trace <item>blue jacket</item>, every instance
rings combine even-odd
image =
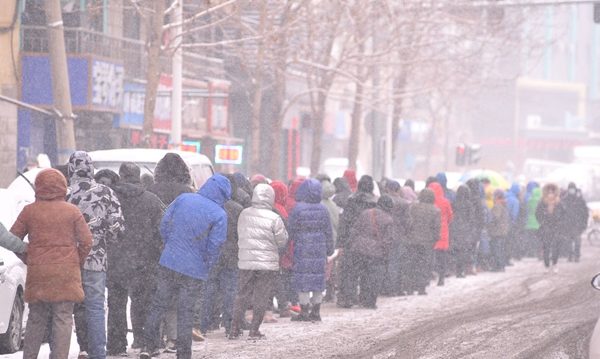
[[[321,203],[322,191],[321,185],[316,179],[308,179],[302,183],[295,195],[297,203],[289,217],[289,229],[290,237],[294,242],[293,288],[298,292],[325,291],[325,270],[327,256],[333,254],[334,247],[332,233],[332,229],[328,211]]]
[[[227,215],[222,206],[231,198],[231,186],[229,180],[221,175],[215,174],[195,193],[186,193],[179,196],[168,208],[161,222],[160,230],[164,243],[164,247],[160,260],[160,265],[182,274],[201,280],[206,280],[211,269],[218,260],[221,246],[225,241],[227,233]]]
[[[510,190],[506,194],[506,198],[507,206],[512,224],[515,224],[517,221],[519,216],[520,206],[519,193],[520,195],[520,186],[516,183],[511,186]]]
[[[446,199],[452,204],[453,204],[456,198],[456,193],[447,187],[447,177],[445,173],[441,172],[436,175],[436,178],[438,182],[442,187],[443,188]]]

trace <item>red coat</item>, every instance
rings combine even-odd
[[[441,214],[440,238],[435,244],[433,249],[438,250],[447,251],[449,248],[449,225],[452,220],[453,216],[452,208],[450,203],[445,197],[443,189],[439,183],[434,182],[427,187],[434,192],[435,198],[435,206],[440,210]]]

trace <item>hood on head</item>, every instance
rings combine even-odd
[[[356,174],[355,170],[349,169],[348,169],[344,171],[343,176],[347,181],[350,187],[353,192],[356,192],[358,186],[357,181]]]
[[[283,182],[279,181],[274,181],[269,185],[273,188],[275,195],[274,203],[276,203],[280,205],[285,207],[287,200],[288,195],[288,191],[287,187]]]
[[[302,178],[298,178],[294,180],[290,186],[288,193],[288,197],[290,197],[294,199],[295,201],[295,196],[297,191],[300,186],[300,185],[306,180]]]
[[[359,181],[357,187],[358,191],[360,192],[369,193],[373,193],[375,187],[374,186],[373,178],[372,177],[367,175],[363,175]]]
[[[264,175],[260,174],[255,174],[250,178],[250,182],[253,188],[254,187],[260,183],[264,184],[268,184],[268,180],[267,179]]]
[[[229,180],[224,176],[220,174],[216,174],[211,176],[198,191],[197,193],[209,199],[222,206],[231,199],[231,186]]]
[[[243,190],[250,196],[252,196],[253,192],[252,188],[253,188],[250,182],[247,177],[243,174],[239,172],[237,172],[233,174],[235,181],[239,188]]]
[[[476,196],[478,198],[483,198],[483,188],[480,181],[476,178],[471,178],[473,179],[469,179],[466,183],[467,187],[469,187],[472,196]]]
[[[447,177],[445,173],[443,172],[441,172],[436,175],[437,182],[441,184],[444,189],[447,188]]]
[[[495,200],[501,200],[505,199],[505,192],[503,190],[499,189],[498,189],[493,192],[493,196]]]
[[[36,199],[43,200],[65,199],[67,192],[67,183],[66,179],[62,173],[55,169],[45,169],[37,174],[35,181],[35,195]]]
[[[93,179],[94,172],[94,168],[92,160],[88,153],[84,151],[76,151],[69,157],[68,170],[69,176],[71,179],[75,178],[88,179]]]
[[[392,212],[394,205],[392,198],[387,195],[383,195],[378,199],[377,206],[381,209],[387,212]]]
[[[519,196],[521,189],[520,190],[520,185],[517,183],[513,183],[510,189],[511,194],[516,195],[514,196]]]
[[[348,182],[345,178],[336,178],[333,183],[333,184],[335,188],[336,194],[343,193],[347,193],[352,192],[352,191]]]
[[[468,203],[470,202],[471,192],[469,188],[465,185],[460,185],[457,190],[456,196],[455,203]]]
[[[295,195],[296,202],[315,203],[320,203],[322,196],[322,188],[320,183],[315,179],[306,179],[300,186]]]
[[[115,172],[109,169],[102,169],[95,174],[94,178],[96,182],[111,186],[116,185],[120,180],[120,176]],[[102,179],[108,179],[109,184],[105,181]]]
[[[274,190],[270,185],[259,183],[254,189],[252,199],[252,207],[271,209],[273,208],[275,201],[275,194]]]
[[[139,166],[132,162],[123,162],[119,169],[119,175],[122,181],[126,183],[138,184],[141,183],[140,175],[141,171]]]
[[[428,185],[428,188],[432,190],[435,196],[435,199],[438,200],[445,198],[444,191],[442,187],[439,183],[435,182],[433,182]]]
[[[329,199],[333,197],[336,194],[335,187],[330,181],[323,181],[321,182],[322,190],[322,199]]]
[[[386,183],[385,189],[391,193],[396,193],[400,191],[401,187],[399,182],[392,180],[388,180]]]
[[[531,193],[533,189],[539,187],[539,185],[538,183],[534,181],[531,181],[527,183],[526,190],[527,193]]]
[[[425,188],[419,193],[418,198],[419,202],[421,203],[434,204],[435,200],[435,196],[434,192],[430,189],[429,188]]]
[[[569,183],[567,188],[570,190],[571,189],[577,190],[577,187],[575,183],[573,182],[571,182]]]
[[[154,181],[157,183],[173,182],[187,185],[191,185],[192,181],[189,168],[180,155],[173,153],[167,153],[157,164],[154,173]]]
[[[407,179],[405,182],[404,187],[408,187],[412,189],[414,192],[415,188],[415,184],[413,180],[411,179]]]
[[[322,174],[317,174],[314,178],[320,182],[322,182],[326,181],[331,182],[331,177],[329,175],[321,173]]]
[[[412,188],[408,186],[405,186],[401,188],[401,194],[402,198],[406,200],[406,201],[413,202],[417,200],[418,198],[417,194],[415,192]]]

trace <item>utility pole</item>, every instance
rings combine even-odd
[[[72,106],[71,101],[65,44],[64,37],[64,29],[60,4],[60,0],[44,0],[48,32],[49,46],[48,44],[51,68],[52,86],[54,106],[60,115],[56,122],[56,134],[58,158],[59,163],[63,164],[67,163],[70,156],[75,150],[76,146],[75,141]]]
[[[181,148],[182,138],[182,50],[181,46],[182,42],[182,25],[179,25],[174,28],[173,38],[174,40],[173,45],[176,49],[172,60],[172,73],[173,83],[171,103],[171,146],[175,149],[179,150]],[[182,24],[183,16],[183,0],[178,0],[174,12],[174,24]]]

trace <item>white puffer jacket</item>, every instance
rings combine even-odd
[[[264,184],[258,184],[254,190],[252,200],[252,206],[242,211],[238,220],[238,244],[239,248],[238,257],[239,258],[238,267],[241,270],[264,270],[275,271],[279,270],[279,249],[286,245],[288,238],[288,234],[285,228],[283,221],[279,215],[272,210],[275,196],[274,191],[271,186]]]

